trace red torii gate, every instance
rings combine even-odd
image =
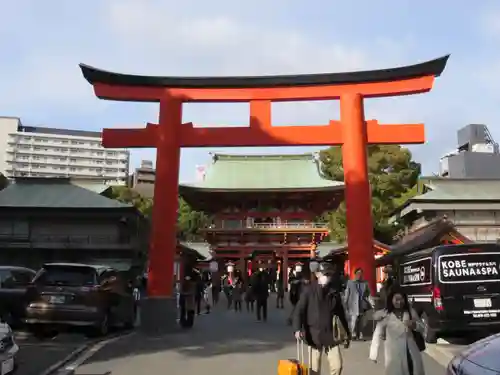
[[[148,278],[148,300],[144,307],[144,321],[157,327],[164,321],[173,298],[173,267],[176,245],[177,204],[180,151],[181,147],[214,147],[342,145],[348,232],[348,241],[350,269],[363,268],[371,287],[375,291],[375,262],[372,250],[373,228],[371,214],[371,196],[367,170],[367,144],[418,144],[424,142],[424,124],[381,125],[375,120],[365,121],[363,99],[367,98],[406,95],[431,91],[435,78],[442,73],[450,55],[416,65],[383,70],[325,74],[251,77],[157,77],[119,74],[80,64],[83,75],[94,88],[96,96],[102,99],[123,101],[160,102],[159,124],[148,124],[144,129],[103,129],[103,146],[108,148],[155,147],[157,151],[152,234],[149,256],[150,262]],[[271,102],[302,100],[340,100],[340,121],[331,121],[326,125],[273,127],[271,121]],[[191,123],[182,123],[182,105],[186,102],[250,102],[250,127],[230,128],[197,128]]]

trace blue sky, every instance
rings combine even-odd
[[[142,127],[147,121],[156,122],[158,105],[101,101],[96,98],[77,67],[80,62],[113,71],[156,75],[236,75],[313,73],[385,68],[416,63],[451,53],[451,58],[443,76],[439,78],[430,94],[407,97],[371,100],[366,103],[366,119],[375,118],[384,123],[426,122],[427,144],[411,147],[417,161],[423,163],[425,173],[437,172],[439,156],[455,148],[457,129],[469,123],[486,123],[496,139],[500,141],[500,2],[493,0],[474,2],[451,0],[377,0],[340,1],[332,0],[255,0],[251,2],[223,0],[184,0],[179,2],[167,0],[91,0],[82,1],[52,0],[17,0],[1,3],[0,43],[2,50],[0,61],[0,115],[20,117],[24,124],[97,130],[107,127]],[[273,120],[275,124],[315,124],[338,118],[338,102],[318,103],[273,104]],[[241,104],[192,104],[185,107],[184,120],[201,124],[248,124],[248,106]],[[196,166],[209,163],[208,152],[222,150],[190,149],[182,152],[181,181],[194,180]],[[309,150],[296,148],[244,150],[223,150],[229,152],[276,153]],[[155,159],[154,150],[133,150],[132,162],[137,165],[142,158]]]

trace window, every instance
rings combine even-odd
[[[15,269],[4,269],[0,271],[0,288],[13,288],[21,286],[25,286],[29,284],[32,280],[34,276],[34,273],[20,269],[21,270]]]
[[[43,285],[56,285],[71,286],[96,285],[96,272],[93,267],[77,266],[47,265],[38,273],[34,281]]]

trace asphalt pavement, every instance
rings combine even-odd
[[[147,337],[138,332],[97,348],[94,352],[70,365],[71,370],[75,369],[75,375],[100,375],[112,373],[114,375],[135,375],[139,373],[167,373],[171,375],[178,375],[204,373],[236,373],[243,374],[254,373],[267,374],[276,373],[278,360],[296,357],[296,345],[291,328],[285,323],[290,310],[279,310],[270,304],[268,322],[258,322],[254,313],[227,311],[223,304],[208,315],[202,315],[197,318],[193,329],[159,337]],[[368,358],[370,341],[366,342],[353,342],[351,348],[343,351],[345,375],[365,374],[376,375],[384,375],[383,359],[374,365]],[[424,363],[427,375],[444,375],[445,367],[424,353]],[[325,362],[323,373],[328,373]]]
[[[61,334],[55,337],[42,340],[37,339],[26,333],[22,332],[16,334],[16,340],[20,348],[18,356],[18,369],[15,375],[39,375],[56,363],[62,360],[80,347],[91,342],[84,335],[78,334]]]

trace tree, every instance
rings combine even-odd
[[[152,199],[144,197],[134,190],[128,187],[124,186],[112,186],[111,192],[109,196],[111,199],[115,199],[123,203],[131,204],[136,207],[138,211],[142,213],[144,216],[149,217],[152,212],[152,206],[153,202]]]
[[[178,215],[177,224],[178,237],[188,240],[194,240],[199,239],[199,229],[205,227],[209,220],[207,216],[202,212],[193,210],[185,200],[179,197]],[[145,217],[150,217],[152,213],[153,199],[143,197],[136,190],[123,186],[113,186],[109,197],[124,203],[133,204]]]
[[[199,230],[204,227],[209,223],[209,219],[203,212],[194,210],[191,207],[182,197],[179,197],[178,219],[177,226],[178,233],[181,238],[188,240],[196,240],[200,239]]]
[[[417,183],[421,170],[420,164],[413,161],[409,150],[398,145],[371,145],[367,147],[368,155],[368,169],[372,198],[372,214],[374,226],[374,236],[382,242],[391,242],[393,234],[397,229],[387,221],[389,217],[396,207],[400,205],[402,199],[413,194],[412,190]],[[320,152],[321,169],[326,178],[344,182],[344,173],[342,163],[342,151],[340,146],[334,146]],[[346,237],[345,203],[342,203],[336,211],[328,213],[322,216],[330,223],[331,236],[338,241],[344,241]]]

